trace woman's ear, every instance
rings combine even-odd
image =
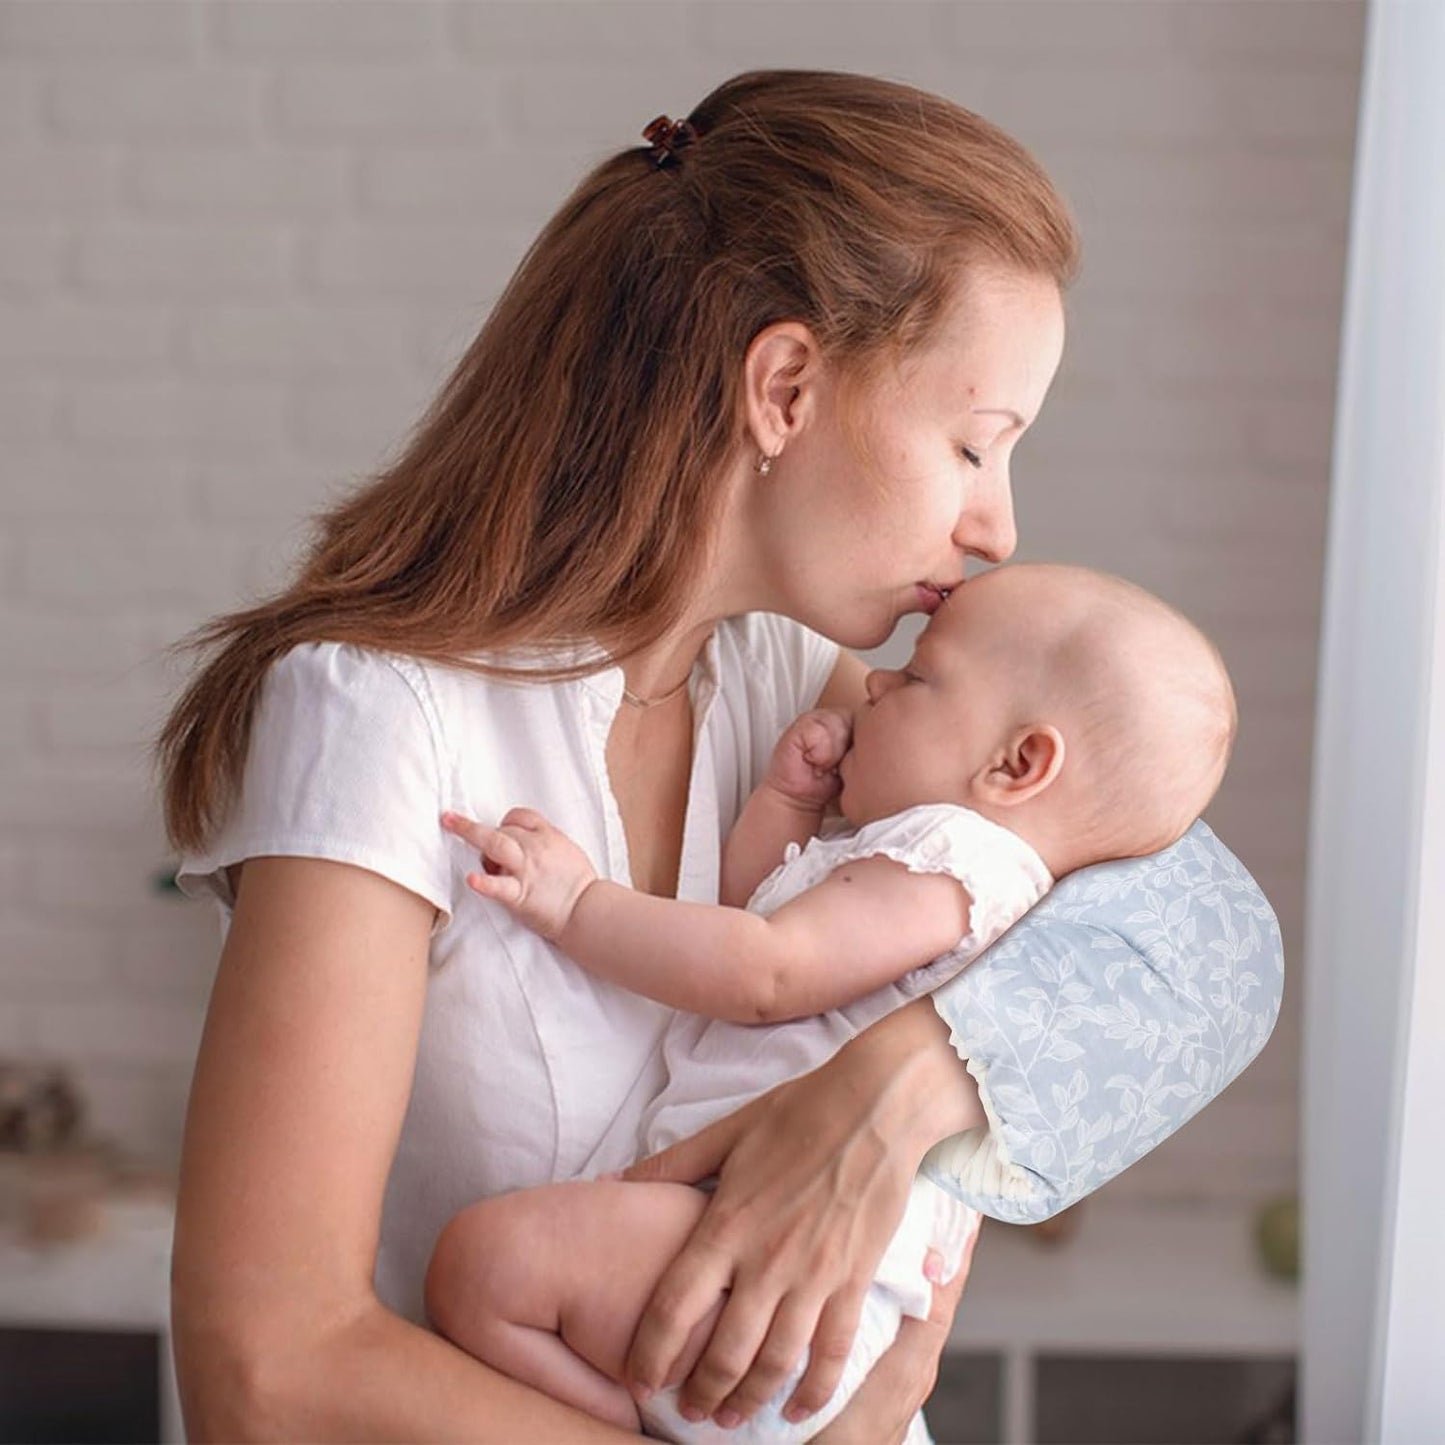
[[[809,328],[797,321],[781,321],[763,328],[750,343],[743,362],[743,397],[745,426],[760,452],[775,456],[809,419],[816,406],[816,385],[821,371],[822,355]]]
[[[1036,796],[1053,783],[1062,770],[1065,754],[1064,738],[1056,727],[1046,724],[1031,724],[1017,730],[992,757],[978,780],[978,787],[987,800],[1004,807],[1016,806]]]

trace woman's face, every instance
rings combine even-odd
[[[1047,277],[972,267],[928,344],[854,396],[855,431],[864,449],[861,456],[844,427],[836,375],[824,366],[805,422],[790,439],[767,481],[775,484],[764,535],[773,587],[783,593],[776,608],[852,648],[870,648],[883,642],[904,613],[935,610],[948,589],[962,581],[967,557],[998,563],[1012,554],[1016,540],[1010,484],[1010,457],[1015,444],[1039,411],[1060,360],[1064,335],[1062,303],[1056,284]]]

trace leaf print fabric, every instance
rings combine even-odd
[[[1276,917],[1251,875],[1204,823],[1199,822],[1172,848],[1145,858],[1105,863],[1071,874],[965,971],[935,992],[933,1001],[978,1083],[990,1126],[943,1141],[924,1159],[923,1174],[983,1213],[1015,1223],[1033,1223],[1066,1208],[1134,1163],[1216,1097],[1259,1054],[1278,1018],[1283,992],[1283,950]]]

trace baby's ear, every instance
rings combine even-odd
[[[1038,795],[1058,777],[1064,763],[1065,747],[1063,736],[1056,727],[1046,724],[1030,724],[1017,730],[991,758],[978,782],[986,797],[1000,806],[1016,806]]]

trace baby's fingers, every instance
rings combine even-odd
[[[483,824],[450,811],[441,813],[441,824],[445,830],[463,839],[474,846],[480,853],[484,848],[485,836],[492,831]]]
[[[847,750],[851,737],[850,721],[839,712],[819,710],[809,716],[803,728],[803,750],[806,760],[816,768],[829,769],[834,768]]]
[[[516,905],[521,902],[523,891],[520,881],[515,878],[504,874],[495,876],[482,873],[469,873],[466,878],[467,885],[475,892],[484,897],[490,898],[506,905]]]
[[[471,844],[478,852],[480,860],[488,875],[520,873],[525,865],[525,850],[516,839],[504,832],[451,813],[443,813],[442,826]],[[498,889],[488,886],[474,887],[477,892],[504,902],[513,901],[521,895],[521,886],[516,878],[494,880],[475,874],[468,877],[468,884],[472,885],[472,878],[480,878],[484,886],[494,881],[512,883],[511,889]]]
[[[666,1386],[672,1378],[674,1367],[696,1326],[728,1291],[731,1267],[727,1256],[692,1242],[680,1252],[658,1284],[637,1326],[623,1374],[640,1398]]]

